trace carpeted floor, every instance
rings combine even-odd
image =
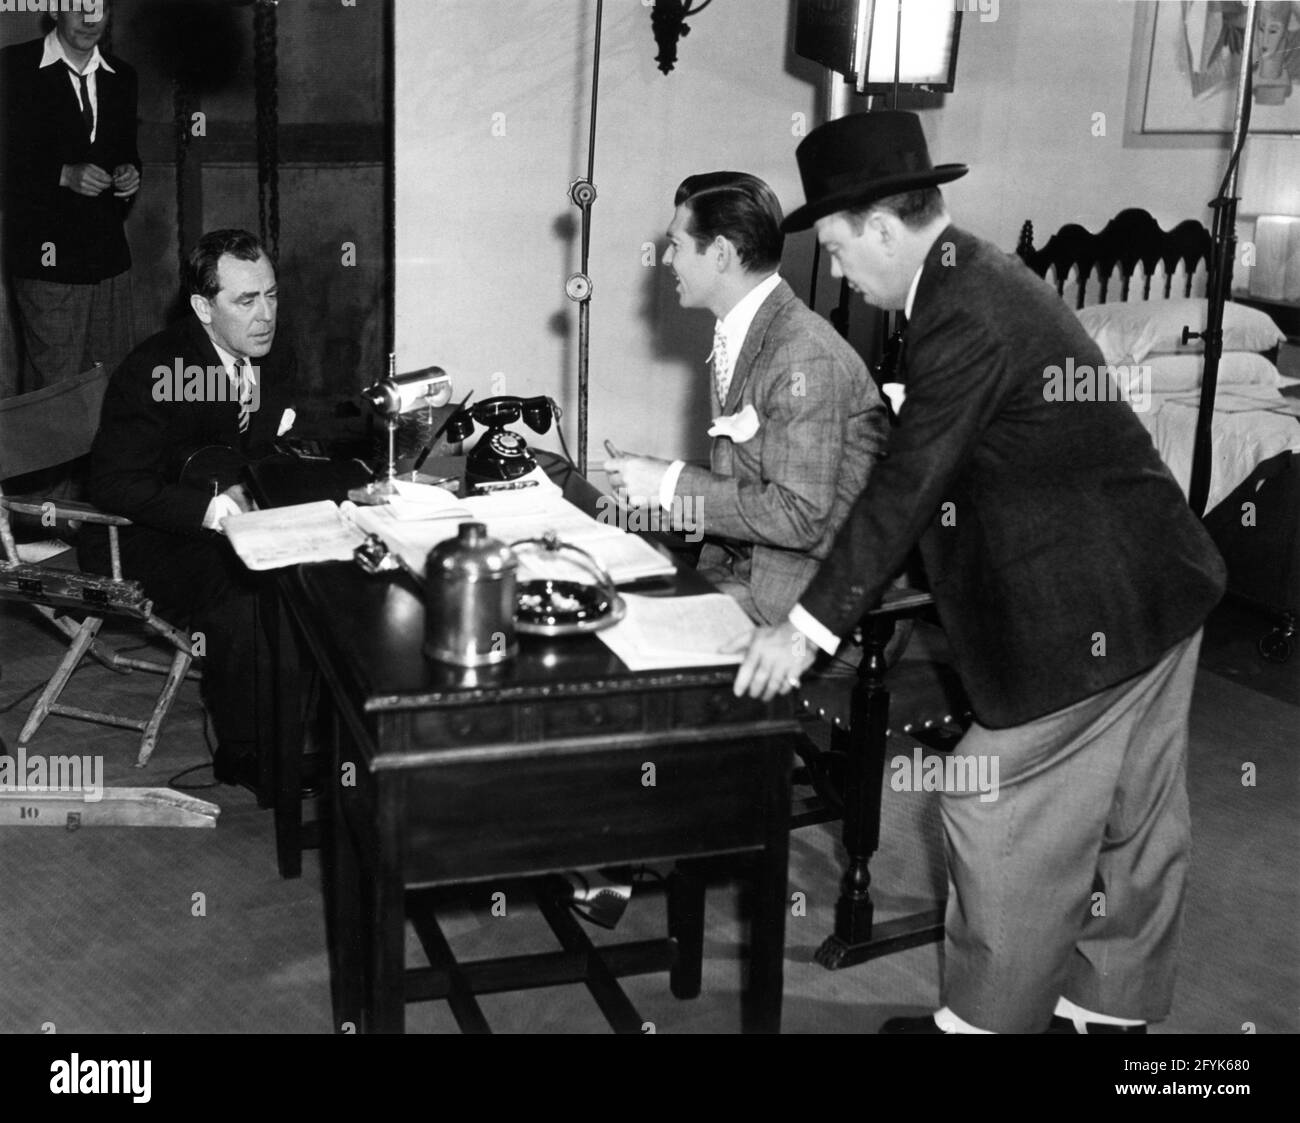
[[[280,881],[275,870],[271,817],[244,791],[223,787],[197,792],[222,807],[216,830],[100,828],[80,831],[0,826],[0,947],[0,1031],[151,1033],[331,1032],[331,1013],[318,855],[309,852],[301,880]],[[1299,706],[1202,669],[1194,702],[1190,772],[1196,846],[1175,1011],[1157,1033],[1240,1033],[1247,1022],[1263,1033],[1300,1031],[1300,895],[1295,874],[1300,825]],[[930,944],[840,972],[827,972],[811,959],[830,927],[842,855],[833,824],[799,830],[791,839],[790,892],[803,894],[807,914],[787,918],[785,1032],[872,1032],[887,1016],[936,1006],[942,948]],[[740,899],[725,881],[710,889],[703,996],[687,1003],[672,999],[662,975],[626,980],[626,990],[659,1033],[736,1032],[742,963]],[[935,796],[885,791],[881,851],[872,866],[874,897],[881,920],[925,907],[944,891]],[[150,768],[134,770],[134,734],[52,718],[33,743],[31,751],[103,755],[109,785],[159,786],[207,759],[197,688],[185,685]],[[531,907],[511,904],[502,918],[480,897],[448,905],[443,925],[454,948],[468,958],[552,949],[554,940]],[[603,1019],[583,987],[564,987],[488,997],[481,1002],[495,1030],[520,1032],[605,1032]],[[9,706],[47,671],[58,645],[40,622],[0,605],[0,711]],[[94,665],[78,673],[70,691],[140,699],[152,682],[136,674],[122,679]],[[634,900],[613,938],[647,938],[663,932],[663,896],[652,892]],[[410,1008],[408,1028],[436,1032],[456,1029],[445,1003]],[[0,737],[12,747],[29,701],[0,713]],[[912,741],[896,732],[890,752],[911,753]],[[422,961],[412,934],[408,961]],[[211,779],[202,767],[190,781]],[[611,937],[592,928],[597,943]]]

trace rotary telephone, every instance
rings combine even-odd
[[[545,396],[526,398],[504,396],[490,398],[456,411],[447,422],[446,433],[449,442],[461,442],[473,435],[475,422],[488,430],[468,455],[466,463],[466,478],[469,485],[517,480],[537,468],[537,463],[523,436],[504,427],[522,419],[534,433],[546,433],[561,412],[553,400]]]

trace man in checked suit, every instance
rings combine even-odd
[[[221,534],[221,519],[251,507],[240,483],[230,483],[231,465],[265,455],[294,418],[287,408],[295,367],[293,354],[275,345],[278,301],[276,271],[257,236],[241,229],[205,233],[187,259],[186,279],[192,314],[140,344],[113,374],[104,398],[99,429],[92,449],[88,484],[91,501],[104,510],[131,518],[135,524],[120,533],[123,575],[141,582],[161,618],[204,637],[203,691],[219,742],[213,772],[224,782],[250,781],[256,773],[256,700],[259,678],[270,668],[263,635],[257,624],[257,586]],[[78,542],[83,568],[109,573],[107,540],[84,527]],[[218,471],[198,471],[198,464],[224,448]]]
[[[807,585],[885,444],[888,421],[882,399],[860,358],[827,323],[802,303],[777,273],[783,247],[780,205],[767,183],[744,173],[716,172],[688,177],[678,188],[663,262],[673,269],[682,306],[707,308],[716,318],[714,350],[710,357],[716,408],[710,469],[640,456],[618,456],[604,464],[614,487],[625,489],[630,499],[684,512],[707,537],[698,568],[760,623],[782,620]]]
[[[1053,289],[1012,257],[952,225],[936,186],[965,174],[964,165],[932,167],[916,114],[886,111],[848,116],[813,130],[796,151],[808,203],[785,221],[788,231],[813,226],[840,274],[870,303],[908,314],[900,374],[906,390],[886,460],[878,465],[808,591],[783,623],[757,634],[738,673],[735,692],[767,697],[792,689],[819,647],[833,651],[918,541],[934,598],[977,720],[955,751],[1001,779],[996,791],[944,790],[940,796],[950,874],[941,1008],[931,1016],[891,1019],[883,1032],[1139,1032],[1168,1014],[1190,843],[1185,774],[1188,711],[1202,624],[1224,590],[1223,562],[1127,403],[1090,386],[1089,400],[1050,400],[1044,385],[1068,364],[1098,372],[1103,356]]]
[[[137,80],[135,71],[119,57],[99,51],[108,23],[108,0],[55,14],[55,27],[46,37],[8,47],[0,55],[6,257],[23,334],[24,390],[31,391],[78,374],[100,361],[111,371],[135,342],[130,283],[131,256],[122,226],[141,182],[141,163],[137,148]]]

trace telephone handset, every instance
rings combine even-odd
[[[475,422],[489,429],[467,456],[466,474],[467,484],[516,480],[534,470],[538,465],[523,436],[504,427],[522,419],[533,432],[540,434],[548,431],[559,410],[554,401],[545,396],[526,398],[503,396],[490,398],[456,411],[447,423],[446,435],[449,442],[461,442],[472,436]]]

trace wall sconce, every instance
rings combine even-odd
[[[1247,215],[1256,215],[1254,242],[1256,260],[1250,270],[1249,294],[1263,299],[1300,301],[1300,138],[1265,135],[1251,135],[1249,142],[1241,192],[1241,211]]]
[[[677,46],[679,39],[688,34],[690,29],[685,23],[685,19],[704,10],[713,0],[706,0],[694,7],[690,7],[690,0],[655,0],[651,14],[652,28],[659,51],[656,60],[662,73],[666,75],[673,69],[677,59]]]

